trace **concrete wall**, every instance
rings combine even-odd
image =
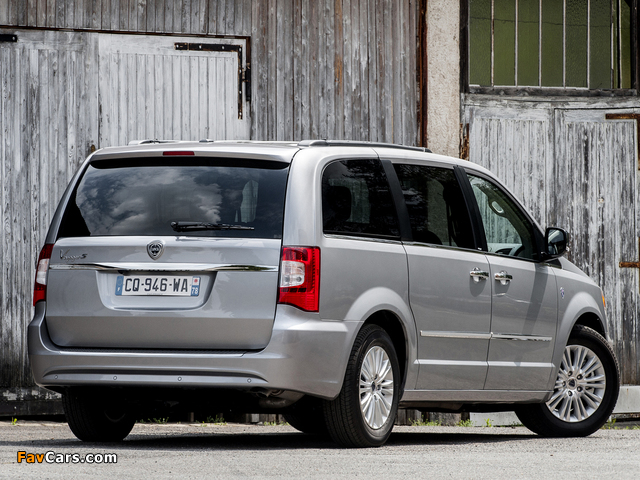
[[[426,13],[428,54],[427,69],[427,145],[433,152],[458,157],[459,153],[460,107],[460,3],[449,0],[428,0]]]

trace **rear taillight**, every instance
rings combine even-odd
[[[320,249],[316,247],[283,247],[282,254],[278,302],[282,304],[289,304],[306,311],[315,312],[319,311],[320,263]]]
[[[39,255],[38,262],[36,268],[36,273],[34,285],[33,303],[34,307],[38,301],[45,300],[46,296],[46,292],[47,278],[50,259],[52,254],[53,244],[45,244]]]

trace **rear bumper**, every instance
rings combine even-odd
[[[38,302],[33,320],[28,327],[29,356],[36,383],[43,387],[92,386],[117,387],[135,386],[192,388],[197,387],[212,387],[245,389],[260,388],[294,391],[329,399],[336,397],[340,391],[350,350],[360,322],[320,321],[317,314],[306,313],[285,305],[278,305],[271,339],[266,348],[258,352],[223,352],[187,351],[181,352],[73,349],[54,345],[47,332],[45,314],[45,302]]]

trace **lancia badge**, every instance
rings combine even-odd
[[[164,248],[164,243],[159,240],[155,240],[147,245],[147,252],[151,259],[156,260],[163,254]]]

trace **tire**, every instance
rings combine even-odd
[[[328,434],[322,403],[319,399],[305,397],[295,404],[292,411],[283,415],[286,421],[294,428],[303,433],[311,435],[328,436]]]
[[[541,436],[548,437],[575,437],[588,436],[602,427],[610,416],[616,404],[620,387],[618,362],[611,347],[605,339],[593,329],[583,326],[575,326],[565,349],[552,397],[547,403],[524,405],[516,409],[517,416],[526,427]]]
[[[349,359],[341,392],[334,400],[323,402],[327,429],[333,441],[345,447],[370,447],[383,445],[390,436],[396,418],[399,400],[401,395],[400,388],[401,380],[398,359],[391,339],[383,329],[376,325],[365,325],[357,335]]]
[[[93,395],[78,393],[71,390],[63,395],[63,405],[67,422],[71,430],[78,439],[87,442],[115,442],[123,440],[131,431],[136,421],[132,414],[112,403],[102,402]]]

